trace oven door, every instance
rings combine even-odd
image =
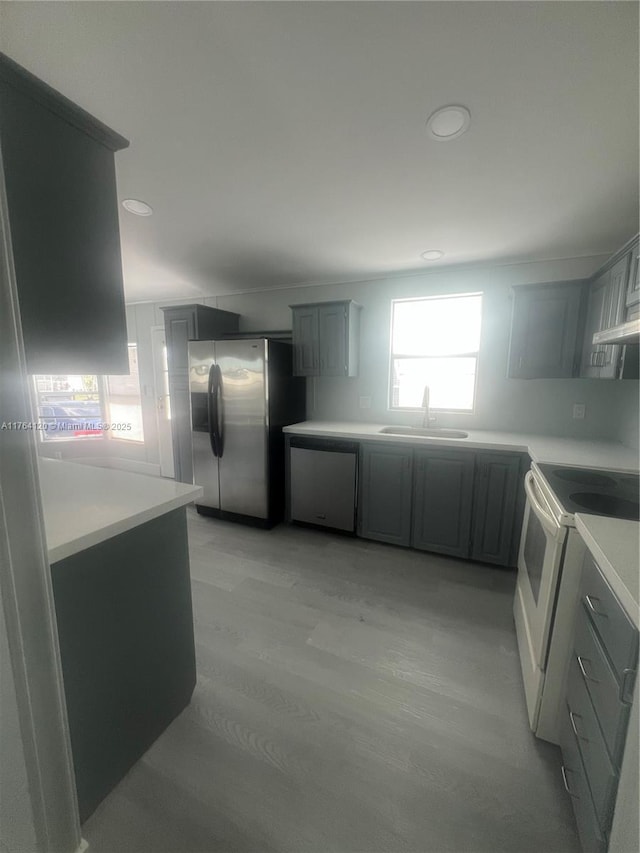
[[[533,471],[528,471],[525,477],[526,504],[518,563],[518,575],[514,608],[517,636],[522,666],[529,717],[532,729],[536,726],[552,623],[553,614],[564,544],[567,530],[558,523],[542,493],[537,487]]]

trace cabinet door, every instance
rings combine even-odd
[[[577,343],[578,324],[583,288],[581,283],[542,285],[538,287],[517,289],[514,295],[514,305],[508,374],[510,378],[554,378],[571,377],[574,373]]]
[[[114,156],[113,151],[55,112],[0,79],[0,130],[11,237],[28,373],[125,374],[129,372]]]
[[[410,448],[376,445],[363,445],[361,453],[361,475],[359,509],[359,536],[393,544],[409,546],[410,542],[411,522],[411,472],[412,452]]]
[[[600,374],[600,366],[599,362],[602,358],[602,347],[593,343],[593,335],[604,327],[607,308],[606,304],[607,290],[611,271],[607,271],[595,281],[590,287],[583,345],[581,368],[580,375],[586,378],[598,378]]]
[[[412,529],[412,544],[414,548],[446,554],[465,558],[469,556],[474,468],[474,453],[422,450],[416,452],[414,458],[414,491]]]
[[[610,276],[605,295],[602,328],[609,328],[623,322],[625,309],[625,301],[631,256],[627,254],[617,262],[610,272]],[[600,373],[600,378],[616,379],[621,350],[620,345],[605,345],[601,347],[602,353],[599,357]]]
[[[319,374],[319,320],[317,307],[293,308],[293,327],[292,332],[294,352],[294,375],[299,376],[314,376]]]
[[[476,453],[476,466],[474,492],[472,540],[471,555],[473,559],[505,566],[509,565],[515,512],[519,481],[520,455],[485,452]]]
[[[640,247],[636,245],[631,253],[631,269],[626,297],[626,306],[629,308],[640,304]]]
[[[320,375],[327,376],[344,376],[348,375],[347,358],[347,340],[348,318],[346,305],[340,303],[320,306],[318,310],[319,324],[319,353]]]

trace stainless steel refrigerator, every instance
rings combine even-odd
[[[248,521],[269,526],[282,519],[284,511],[284,441],[282,427],[305,419],[305,379],[292,376],[292,346],[288,343],[262,338],[189,342],[189,375],[194,483],[203,487],[204,494],[197,505],[199,513]]]

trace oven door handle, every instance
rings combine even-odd
[[[535,514],[544,528],[555,538],[558,538],[562,529],[561,527],[543,505],[537,497],[535,487],[535,479],[532,471],[528,471],[525,476],[524,485],[527,498],[532,510]]]

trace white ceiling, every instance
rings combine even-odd
[[[341,280],[430,267],[418,255],[433,247],[447,253],[438,264],[573,257],[613,251],[638,228],[638,5],[633,2],[3,2],[0,14],[2,50],[131,140],[131,147],[117,155],[119,195],[147,200],[156,212],[148,219],[120,212],[128,300],[189,296],[310,281]],[[430,141],[424,122],[435,107],[460,102],[472,111],[469,133],[448,144]]]

